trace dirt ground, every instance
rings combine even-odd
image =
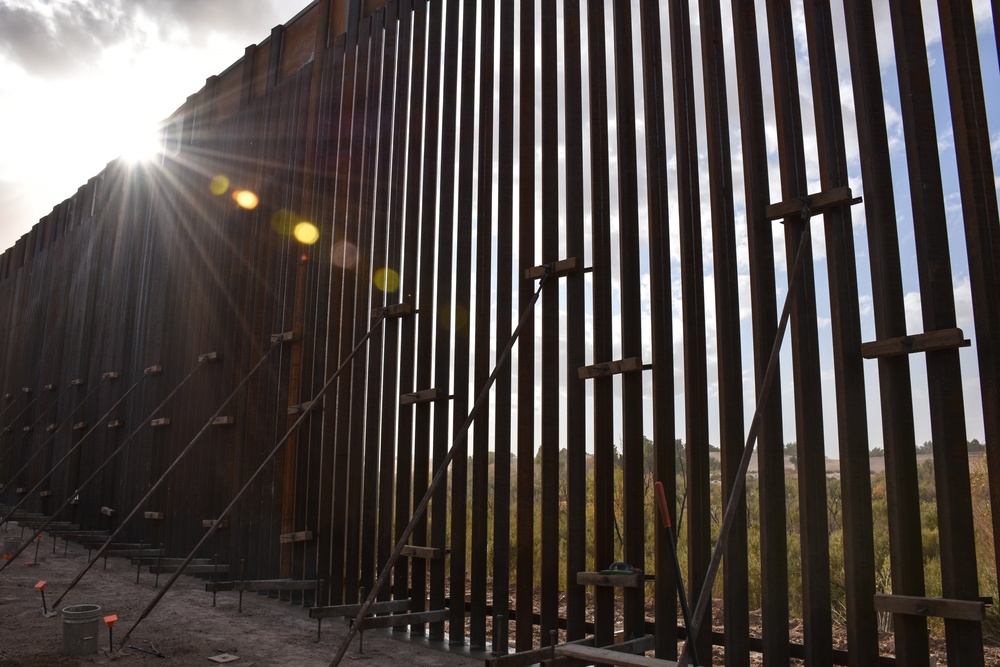
[[[41,593],[33,587],[40,581],[45,581],[46,604],[51,605],[87,563],[87,551],[71,542],[65,556],[61,539],[53,555],[51,538],[46,535],[40,545],[37,565],[26,565],[34,559],[34,549],[28,548],[0,574],[0,662],[1,666],[154,665],[215,665],[208,658],[228,653],[239,658],[226,664],[238,667],[285,665],[308,667],[329,665],[347,631],[347,625],[332,619],[323,621],[321,642],[316,641],[317,627],[303,608],[253,593],[244,593],[242,614],[238,613],[238,593],[218,593],[216,608],[212,606],[212,594],[205,591],[203,580],[182,575],[127,641],[131,646],[159,651],[163,658],[132,648],[109,655],[108,628],[101,620],[98,630],[98,652],[87,657],[62,656],[63,624],[61,616],[43,617]],[[99,617],[114,614],[119,618],[113,629],[116,646],[155,595],[154,576],[144,571],[136,585],[136,570],[126,558],[108,558],[106,571],[98,561],[58,606],[93,604],[101,606]],[[462,666],[483,665],[482,661],[429,648],[413,642],[392,639],[377,631],[368,631],[363,636],[363,654],[358,653],[359,643],[355,637],[342,665],[393,665]],[[170,577],[160,576],[161,585]]]
[[[242,614],[238,613],[238,593],[218,593],[216,606],[212,607],[212,594],[204,590],[205,580],[182,575],[132,634],[124,650],[111,654],[107,627],[100,621],[98,629],[98,651],[90,656],[64,657],[62,615],[43,616],[41,595],[34,585],[45,580],[46,603],[50,607],[87,563],[87,551],[71,542],[64,556],[64,542],[60,540],[53,554],[51,538],[46,535],[40,545],[37,564],[31,566],[36,550],[29,548],[0,573],[0,667],[111,665],[126,667],[134,665],[215,665],[209,658],[222,655],[238,657],[227,664],[237,667],[284,665],[308,667],[328,665],[338,650],[348,626],[332,618],[323,622],[321,641],[316,640],[317,627],[302,607],[252,593],[244,593]],[[144,570],[137,585],[135,568],[126,558],[108,558],[106,570],[99,561],[57,607],[61,608],[73,605],[94,604],[101,606],[99,616],[118,615],[113,634],[116,647],[155,595],[154,576]],[[392,639],[381,630],[364,633],[362,654],[356,637],[343,660],[342,665],[369,665],[465,667],[483,664],[482,659],[447,651],[446,643],[439,650],[429,647],[425,641]],[[932,637],[931,648],[941,666],[946,664],[944,640]],[[789,629],[792,642],[802,642],[802,623],[792,620]],[[1000,665],[1000,648],[987,646],[986,664]],[[846,649],[846,632],[840,626],[833,630],[836,648]],[[882,655],[892,655],[892,635],[880,634]],[[724,650],[716,646],[713,664],[724,664]],[[750,625],[759,637],[759,615],[753,614]],[[717,620],[722,618],[721,601],[712,614]],[[753,664],[760,664],[760,654],[751,654]],[[19,535],[20,529],[11,527],[8,534]]]

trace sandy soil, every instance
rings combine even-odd
[[[0,667],[15,666],[142,665],[215,665],[208,658],[225,654],[239,657],[228,664],[238,667],[285,665],[308,667],[329,665],[348,629],[344,623],[331,619],[323,621],[321,641],[316,642],[316,622],[309,619],[304,608],[253,593],[244,594],[242,614],[238,613],[238,593],[218,593],[217,605],[212,607],[212,594],[204,590],[205,580],[183,575],[130,636],[130,647],[113,654],[109,653],[108,631],[103,622],[98,625],[98,652],[84,657],[63,656],[63,621],[59,614],[48,618],[43,615],[41,595],[34,585],[45,580],[46,602],[50,607],[87,563],[87,551],[71,542],[64,556],[64,541],[59,541],[53,554],[51,537],[44,536],[36,564],[28,566],[36,553],[31,547],[0,573]],[[99,561],[58,606],[93,604],[101,606],[100,616],[117,614],[114,637],[116,647],[158,590],[153,588],[154,576],[144,570],[137,585],[135,567],[125,558],[108,558],[106,570]],[[455,667],[482,665],[482,660],[448,651],[445,643],[437,651],[425,642],[394,639],[381,631],[368,631],[363,638],[363,653],[359,653],[359,641],[355,638],[342,665],[444,666]],[[944,640],[932,637],[931,648],[941,666],[946,664]],[[986,664],[1000,665],[1000,648],[987,646]],[[789,621],[792,642],[802,642],[801,622]],[[833,629],[836,647],[846,649],[846,633],[842,627]],[[892,655],[892,635],[881,633],[882,655]],[[724,650],[716,646],[714,664],[724,664]],[[759,617],[755,614],[750,625],[757,634],[760,630]],[[717,603],[713,616],[722,619],[721,603]],[[164,657],[158,657],[139,649],[155,649]],[[753,664],[760,664],[760,654],[751,654]],[[19,534],[21,530],[11,527],[10,534]]]
[[[316,643],[316,625],[303,608],[253,593],[244,593],[242,614],[237,613],[238,593],[218,593],[216,608],[212,606],[212,594],[204,591],[204,580],[182,575],[127,641],[131,646],[160,651],[162,658],[131,648],[109,655],[108,629],[102,621],[98,627],[98,653],[81,657],[62,656],[63,626],[61,615],[43,617],[41,594],[33,587],[44,579],[47,605],[51,605],[87,563],[87,552],[72,542],[64,556],[62,540],[53,555],[51,538],[44,536],[36,565],[28,566],[35,556],[31,547],[0,573],[0,666],[148,665],[215,665],[208,658],[225,654],[238,656],[232,667],[281,665],[326,666],[334,657],[348,629],[345,624],[332,619],[323,621],[321,642]],[[153,575],[144,572],[136,585],[136,571],[127,558],[108,558],[106,571],[99,561],[58,606],[93,604],[101,606],[100,616],[115,614],[114,639],[116,646],[156,593]],[[482,665],[481,661],[390,638],[378,631],[368,631],[363,638],[363,655],[355,638],[342,665],[409,665],[460,666]],[[161,576],[161,585],[169,577]]]

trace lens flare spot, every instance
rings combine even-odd
[[[225,175],[219,174],[212,178],[209,187],[212,194],[220,196],[226,193],[229,189],[230,185],[230,181]]]
[[[439,311],[439,316],[440,324],[445,327],[454,327],[454,331],[460,331],[465,329],[468,324],[468,314],[463,308],[459,307],[454,311],[446,308]]]
[[[238,190],[233,193],[233,200],[241,207],[248,210],[252,210],[256,208],[259,202],[259,200],[256,194],[249,190]]]
[[[387,293],[395,292],[399,289],[400,279],[399,274],[394,270],[387,268],[383,268],[376,271],[374,277],[374,284],[380,290]]]
[[[301,222],[301,218],[297,214],[290,210],[286,209],[281,209],[272,216],[271,223],[273,229],[278,233],[285,236],[292,235],[297,225]]]
[[[358,251],[355,245],[343,240],[335,245],[333,251],[333,261],[337,266],[347,269],[352,269],[356,266],[358,259]]]
[[[301,243],[307,245],[312,245],[318,241],[320,233],[317,227],[311,223],[303,221],[298,223],[294,228],[294,237]]]

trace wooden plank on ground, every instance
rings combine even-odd
[[[450,613],[448,609],[435,610],[420,612],[415,612],[384,616],[367,617],[362,620],[360,628],[362,630],[381,628],[399,627],[416,623],[430,623],[444,621],[448,619]]]
[[[196,565],[190,564],[184,568],[184,573],[189,574],[213,574],[218,573],[220,574],[229,572],[229,564],[207,565]],[[177,572],[181,567],[181,565],[161,565],[151,565],[149,571],[154,574],[171,574]]]
[[[593,663],[599,663],[613,665],[643,667],[676,667],[677,662],[626,653],[605,648],[576,645],[562,645],[554,647],[556,654],[583,660]]]
[[[355,617],[361,608],[362,604],[349,604],[335,606],[313,607],[309,609],[309,618],[314,619],[319,619],[337,617]],[[368,611],[373,614],[406,612],[412,608],[412,600],[408,599],[393,600],[373,603]]]
[[[206,582],[205,590],[209,592],[238,591],[256,592],[271,591],[315,590],[318,584],[317,580],[271,579],[267,580],[240,580],[220,582]]]
[[[185,558],[165,558],[156,556],[152,557],[142,557],[132,558],[132,565],[179,565],[184,562]],[[208,558],[196,558],[191,561],[191,565],[212,565],[212,559]]]
[[[106,552],[112,552],[143,549],[142,548],[151,546],[147,543],[113,543],[106,546],[104,541],[100,541],[98,542],[84,542],[83,547],[89,551],[100,550],[103,546]]]

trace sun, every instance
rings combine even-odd
[[[149,162],[159,158],[163,147],[162,135],[157,124],[152,124],[136,121],[120,131],[120,157],[130,163],[135,164]]]

